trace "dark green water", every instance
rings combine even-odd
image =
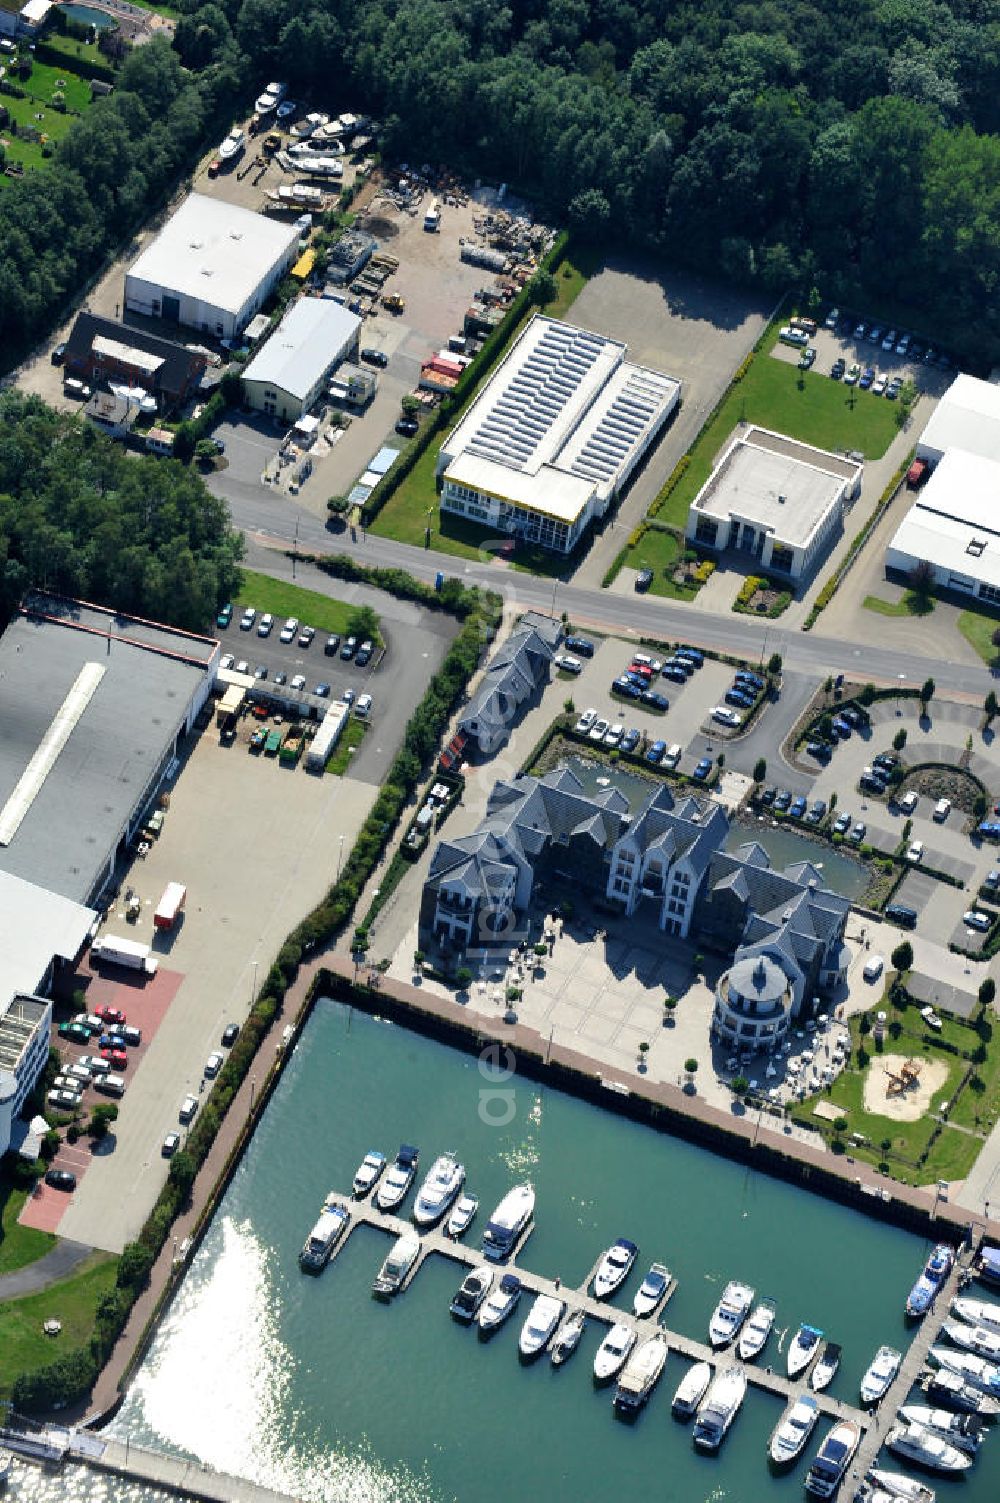
[[[517,1317],[488,1345],[450,1321],[446,1307],[459,1279],[452,1265],[432,1256],[404,1296],[388,1307],[370,1299],[370,1283],[389,1245],[386,1235],[361,1227],[319,1279],[300,1275],[296,1255],[328,1189],[346,1190],[364,1151],[376,1145],[391,1153],[402,1139],[420,1144],[425,1167],[444,1148],[459,1149],[483,1206],[474,1232],[510,1184],[530,1175],[538,1191],[537,1226],[520,1260],[579,1284],[603,1247],[620,1234],[639,1241],[643,1266],[620,1297],[626,1305],[649,1260],[665,1260],[681,1281],[667,1312],[669,1326],[702,1337],[724,1281],[737,1275],[778,1300],[780,1328],[808,1319],[842,1344],[846,1356],[833,1392],[853,1401],[861,1374],[880,1342],[905,1343],[902,1303],[926,1251],[922,1241],[516,1077],[505,1085],[511,1100],[482,1094],[497,1087],[473,1060],[395,1028],[322,1002],[314,1016],[113,1429],[313,1499],[356,1503],[608,1499],[651,1497],[685,1503],[725,1499],[759,1503],[800,1497],[806,1460],[779,1482],[770,1477],[763,1453],[780,1405],[752,1390],[718,1458],[701,1458],[669,1413],[669,1400],[686,1364],[672,1354],[659,1388],[634,1427],[615,1422],[608,1393],[593,1390],[590,1368],[601,1330],[589,1327],[577,1355],[560,1371],[545,1361],[525,1370],[516,1359]],[[1000,1441],[993,1440],[961,1492],[968,1503],[993,1503],[1000,1494]]]

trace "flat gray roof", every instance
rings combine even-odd
[[[20,994],[32,994],[37,991],[53,960],[57,956],[71,962],[78,956],[97,917],[96,911],[0,870],[0,1031],[11,999]],[[0,1059],[0,1065],[9,1069],[15,1068],[9,1061]]]
[[[692,511],[726,521],[734,516],[767,530],[781,543],[805,548],[831,509],[839,505],[852,476],[857,477],[862,469],[857,464],[755,427],[733,441],[692,503]]]
[[[0,844],[0,869],[81,904],[90,900],[116,842],[171,747],[218,646],[215,641],[128,618],[82,603],[38,595],[31,597],[0,638],[0,821],[7,844]]]

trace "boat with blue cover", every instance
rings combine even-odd
[[[940,1289],[948,1277],[954,1264],[955,1255],[954,1248],[946,1244],[938,1244],[934,1248],[921,1273],[911,1290],[906,1301],[906,1313],[910,1318],[921,1319],[931,1307]]]

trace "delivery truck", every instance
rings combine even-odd
[[[151,953],[149,946],[138,941],[126,938],[109,935],[102,935],[92,943],[90,954],[91,960],[102,964],[115,965],[153,975],[157,971],[158,961]]]
[[[178,882],[172,882],[167,885],[154,913],[154,926],[158,929],[168,929],[172,928],[185,903],[186,895],[186,888]]]

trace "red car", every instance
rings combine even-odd
[[[124,1012],[109,1006],[105,1005],[97,1008],[96,1011],[97,1016],[109,1023],[116,1024],[125,1024],[127,1020]]]
[[[648,681],[654,677],[652,669],[647,665],[634,662],[629,665],[629,672],[639,675]]]
[[[124,1048],[118,1047],[102,1048],[100,1052],[101,1057],[118,1069],[123,1069],[127,1067],[128,1059],[127,1053]]]

